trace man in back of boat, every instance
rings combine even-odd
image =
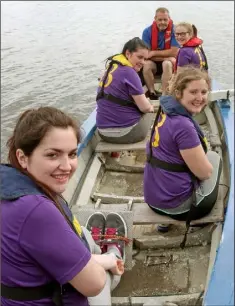
[[[154,79],[155,75],[160,75],[162,80],[162,93],[166,95],[169,80],[171,79],[172,75],[177,54],[180,46],[176,40],[174,32],[174,27],[173,22],[170,18],[168,9],[161,7],[156,10],[156,11],[153,23],[148,27],[144,29],[142,36],[142,40],[149,46],[151,50],[149,53],[148,59],[145,63],[142,71],[143,75],[144,82],[148,89],[148,94],[150,99],[154,100],[159,98],[159,94],[155,91],[154,84]]]

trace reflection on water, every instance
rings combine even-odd
[[[54,2],[50,1],[2,1],[1,54],[1,93],[2,109],[1,113],[2,127],[2,153],[4,158],[5,148],[5,141],[10,134],[15,121],[19,113],[31,107],[42,105],[48,105],[55,106],[72,113],[83,122],[94,108],[97,80],[104,66],[104,62],[107,57],[120,51],[126,41],[135,36],[141,36],[144,28],[151,24],[156,6],[165,6],[170,9],[171,17],[175,22],[188,21],[195,23],[199,31],[199,36],[204,39],[204,48],[208,57],[211,75],[221,84],[222,88],[233,88],[234,76],[234,18],[234,3],[230,1],[224,2],[190,1],[186,2],[182,1],[171,2],[161,1],[156,2],[146,1],[137,2],[131,1],[91,1],[87,2],[81,1]]]

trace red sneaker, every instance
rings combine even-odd
[[[117,238],[119,237],[124,238],[127,237],[127,227],[125,221],[122,216],[117,213],[114,212],[110,213],[106,216],[105,231],[105,236],[104,247],[107,247],[112,245],[117,247],[120,252],[121,256],[125,262],[125,239],[119,239]],[[116,238],[115,237],[115,236],[119,236]]]
[[[101,212],[95,212],[89,217],[85,226],[90,232],[96,244],[100,245],[102,248],[102,241],[104,237],[105,224],[106,220],[104,214]]]

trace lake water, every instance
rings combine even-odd
[[[46,105],[58,107],[75,115],[82,123],[94,108],[97,83],[97,79],[104,68],[104,61],[108,56],[120,52],[125,42],[131,38],[137,36],[141,37],[143,29],[152,23],[156,8],[162,6],[167,7],[174,22],[185,21],[193,23],[197,26],[200,36],[204,41],[204,49],[207,55],[211,74],[223,88],[234,88],[234,1],[139,1],[52,1],[1,1],[1,119],[2,159],[5,160],[5,143],[11,132],[17,117],[21,112],[31,107]]]

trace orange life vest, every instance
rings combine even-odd
[[[153,23],[151,27],[151,50],[157,50],[158,48],[158,33],[159,31],[157,25],[155,21],[153,21]],[[169,23],[167,29],[166,29],[164,34],[165,44],[164,49],[170,49],[171,47],[171,37],[173,26],[173,22],[170,18]]]

